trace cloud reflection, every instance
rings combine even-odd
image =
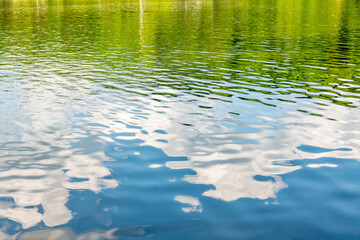
[[[202,212],[202,207],[200,201],[196,198],[191,196],[179,195],[175,197],[174,200],[181,203],[190,205],[192,207],[183,207],[182,210],[187,213],[194,212]]]
[[[20,117],[24,121],[8,122],[7,134],[14,139],[6,139],[1,148],[0,177],[0,205],[0,216],[20,223],[25,230],[42,222],[49,227],[59,226],[65,224],[72,218],[72,214],[67,205],[70,189],[86,189],[97,192],[105,188],[117,187],[118,183],[115,179],[103,179],[112,173],[103,164],[103,160],[109,160],[102,151],[94,151],[91,145],[81,143],[90,136],[86,131],[75,134],[69,124],[69,114],[74,114],[66,108],[64,104],[52,104],[61,100],[57,95],[60,92],[65,95],[65,90],[56,84],[50,86],[53,91],[46,91],[38,92],[28,91],[25,98],[18,98],[14,94],[12,101],[22,102],[14,111],[18,112]],[[81,153],[81,151],[91,151],[88,153]],[[97,141],[100,145],[102,140],[94,140]],[[61,80],[56,78],[51,81]],[[53,112],[49,109],[53,106]],[[74,148],[74,144],[80,146]],[[13,88],[20,87],[12,85]]]
[[[0,195],[3,206],[0,210],[0,216],[18,222],[25,228],[29,228],[41,222],[50,227],[66,224],[73,216],[67,205],[70,189],[87,189],[96,193],[105,188],[115,188],[120,182],[110,178],[111,171],[102,164],[104,160],[112,161],[104,153],[103,147],[114,140],[108,136],[114,133],[122,133],[115,137],[118,140],[139,139],[143,141],[142,145],[148,145],[162,149],[169,156],[186,156],[188,161],[169,161],[164,165],[172,169],[192,169],[196,174],[183,176],[188,183],[211,185],[202,195],[226,201],[234,201],[240,198],[250,198],[259,199],[276,198],[276,193],[287,186],[280,176],[300,169],[301,165],[292,165],[291,160],[327,157],[352,158],[359,156],[360,142],[356,138],[360,133],[360,122],[353,118],[354,114],[359,114],[359,110],[334,105],[316,110],[324,117],[316,117],[296,110],[300,108],[315,108],[311,100],[291,105],[285,103],[277,105],[282,111],[269,112],[267,107],[257,103],[244,102],[234,98],[232,102],[209,101],[204,98],[185,95],[174,99],[163,96],[157,96],[157,101],[153,101],[148,98],[124,92],[120,96],[113,91],[102,90],[96,95],[90,95],[86,92],[89,86],[76,93],[78,98],[87,102],[72,105],[69,98],[61,98],[73,94],[72,90],[65,90],[61,84],[54,84],[53,81],[64,82],[61,78],[52,75],[48,80],[44,77],[52,91],[35,92],[28,90],[26,98],[14,96],[10,102],[22,102],[16,111],[23,120],[15,122],[16,128],[7,128],[8,135],[14,138],[5,140],[7,145],[2,149]],[[177,196],[175,200],[192,206],[182,208],[186,212],[196,211],[201,212],[201,204],[192,198]],[[242,109],[241,115],[228,115],[234,109]],[[157,168],[161,165],[148,164],[149,168]],[[318,147],[313,151],[306,150],[310,146]],[[20,87],[19,92],[26,88],[26,84]],[[336,121],[326,119],[335,116]],[[114,151],[123,151],[119,147]],[[142,155],[139,151],[133,155]],[[9,121],[8,126],[15,126]]]
[[[211,110],[202,109],[193,104],[187,104],[183,102],[173,102],[164,100],[160,103],[153,103],[147,104],[146,119],[122,116],[123,122],[131,122],[135,125],[141,126],[148,134],[136,133],[136,137],[144,140],[143,145],[151,145],[162,149],[170,156],[187,156],[189,161],[167,161],[166,166],[172,169],[192,169],[197,174],[185,176],[184,181],[196,184],[209,184],[216,187],[203,193],[203,195],[226,201],[232,201],[242,198],[254,198],[259,199],[276,198],[276,193],[288,185],[282,181],[281,175],[301,169],[301,166],[291,164],[291,160],[325,157],[358,159],[360,142],[354,137],[360,133],[360,122],[351,117],[359,110],[336,106],[327,107],[317,111],[325,117],[316,117],[297,111],[298,108],[313,107],[313,103],[304,101],[295,105],[279,104],[279,107],[286,109],[278,116],[273,112],[266,112],[266,108],[258,104],[246,104],[249,110],[244,110],[244,115],[254,114],[259,122],[253,124],[245,118],[224,116],[224,105],[214,105]],[[228,109],[237,108],[246,109],[242,102],[234,102],[228,105]],[[301,146],[306,145],[327,151],[302,151]],[[199,105],[207,103],[201,98],[196,100]],[[255,176],[265,176],[267,180],[258,180]],[[162,112],[156,111],[162,105],[166,105]],[[325,118],[336,115],[336,121]],[[160,134],[155,131],[159,129],[163,130],[166,134]],[[160,138],[165,139],[166,143],[155,141]],[[191,123],[192,127],[185,126],[185,122]],[[326,164],[321,166],[336,167],[331,164]],[[206,120],[211,116],[212,120]]]

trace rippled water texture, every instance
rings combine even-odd
[[[143,0],[136,1],[104,0],[1,0],[0,12],[0,239],[263,239],[360,239],[360,6],[357,0]]]

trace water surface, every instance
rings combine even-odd
[[[360,239],[360,137],[360,6],[357,0],[144,0],[137,1],[126,0],[2,0],[0,9],[0,239],[310,239]]]

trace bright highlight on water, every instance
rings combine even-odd
[[[360,2],[353,0],[98,0],[2,0],[0,7],[0,239],[285,239],[356,239],[360,238],[360,25]]]

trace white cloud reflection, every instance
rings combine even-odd
[[[339,166],[336,164],[332,164],[326,163],[324,164],[308,164],[307,167],[312,168],[327,167],[329,167],[334,168]]]
[[[202,212],[202,207],[200,202],[197,198],[190,196],[183,195],[179,195],[174,198],[175,201],[185,204],[190,205],[190,207],[183,207],[182,209],[185,213],[196,212]]]
[[[310,100],[291,105],[281,104],[282,111],[266,112],[270,108],[255,104],[238,101],[228,104],[212,102],[212,110],[199,108],[196,105],[209,105],[210,103],[198,97],[196,104],[183,102],[172,102],[164,97],[161,103],[153,102],[146,102],[146,119],[141,118],[121,116],[124,122],[131,122],[135,125],[141,126],[148,134],[137,132],[136,137],[145,141],[142,145],[149,145],[161,148],[168,156],[188,156],[188,161],[169,161],[165,165],[172,169],[192,169],[197,174],[185,176],[183,180],[197,184],[209,184],[215,187],[203,193],[203,195],[227,201],[232,201],[242,198],[255,198],[259,199],[276,198],[276,193],[288,185],[282,181],[281,175],[301,169],[301,165],[293,165],[288,161],[300,159],[316,159],[324,157],[358,159],[359,153],[360,140],[356,137],[360,135],[360,121],[352,116],[360,115],[359,110],[336,105],[325,106],[314,109],[315,104]],[[255,114],[260,123],[249,123],[248,119],[239,117],[230,117],[226,112],[233,108],[243,109],[244,114]],[[297,148],[303,145],[307,145],[331,150],[316,153],[302,151]],[[324,117],[319,117],[297,111],[299,108],[304,109],[308,108],[315,111]],[[329,163],[321,165],[325,167],[336,167]],[[159,129],[164,130],[167,134],[156,133]],[[352,151],[343,151],[337,148],[347,148]],[[265,180],[256,179],[257,176],[264,176]],[[191,128],[182,123],[192,124]],[[335,122],[326,118],[336,118]],[[165,142],[159,142],[158,139],[165,139]],[[307,165],[313,167],[316,165]]]
[[[12,101],[21,103],[14,110],[20,117],[14,122],[6,122],[8,135],[13,139],[6,139],[0,152],[1,156],[0,169],[0,217],[10,219],[21,224],[24,229],[31,228],[42,221],[48,228],[65,224],[72,218],[72,214],[67,205],[70,189],[86,189],[98,193],[101,189],[117,187],[118,182],[113,179],[103,179],[111,174],[109,169],[104,166],[102,161],[109,160],[101,150],[82,154],[75,151],[86,150],[87,146],[76,148],[71,146],[90,135],[86,133],[76,133],[72,130],[70,121],[72,112],[71,105],[62,103],[63,100],[58,93],[71,95],[71,92],[66,93],[61,85],[53,84],[46,90],[41,87],[37,88],[36,83],[29,81],[31,88],[24,96],[13,95]],[[20,86],[13,85],[13,91],[21,92],[26,86]],[[64,79],[55,77],[48,81],[60,82]],[[102,140],[97,140],[100,145]]]
[[[104,98],[87,94],[88,86],[77,91],[64,92],[66,88],[58,84],[50,84],[51,91],[37,92],[28,91],[26,98],[18,97],[9,101],[23,101],[17,111],[21,119],[16,121],[17,130],[7,129],[14,137],[13,142],[1,151],[0,196],[6,200],[1,200],[0,216],[20,223],[23,228],[29,228],[41,222],[50,227],[66,224],[73,217],[67,206],[69,189],[87,189],[97,193],[103,189],[116,187],[119,183],[112,179],[103,179],[111,174],[110,170],[103,165],[103,160],[110,160],[101,150],[82,153],[88,143],[82,146],[80,142],[90,136],[98,136],[90,143],[105,144],[114,140],[105,135],[116,133],[133,133],[125,136],[117,136],[118,139],[142,139],[144,144],[162,149],[169,156],[187,156],[187,161],[167,161],[165,166],[172,169],[192,169],[196,174],[184,176],[184,180],[190,183],[212,185],[202,195],[226,201],[232,201],[242,198],[252,198],[259,199],[276,198],[276,193],[288,185],[282,180],[281,175],[300,169],[301,165],[293,165],[289,161],[299,159],[313,159],[323,157],[348,158],[358,158],[360,149],[360,121],[352,116],[359,116],[359,110],[335,105],[325,106],[321,109],[315,109],[324,116],[318,117],[296,111],[299,107],[313,109],[314,104],[303,102],[299,105],[281,105],[282,111],[267,112],[269,108],[256,103],[245,102],[235,99],[231,103],[217,102],[191,96],[192,103],[186,96],[175,99],[157,96],[159,101],[151,101],[148,97],[136,96],[122,92],[121,97],[118,93],[106,92]],[[191,206],[182,208],[184,212],[202,211],[201,205],[198,199],[187,196],[177,196],[174,200]],[[302,145],[316,146],[334,150],[315,153],[305,152],[297,148]],[[73,96],[87,101],[72,104],[73,99],[60,96]],[[226,113],[239,108],[240,116],[232,116]],[[75,124],[93,123],[92,126],[73,128]],[[335,150],[341,147],[348,147],[351,151]],[[164,88],[157,91],[174,92],[174,90]],[[51,81],[63,82],[52,75]],[[149,168],[157,168],[161,165],[149,164]],[[321,166],[334,167],[330,162]],[[212,108],[199,108],[201,104]],[[336,118],[335,122],[326,117]],[[318,165],[306,165],[311,168]],[[250,119],[259,122],[249,122]],[[132,154],[139,155],[140,151]],[[14,122],[7,125],[14,126]]]

